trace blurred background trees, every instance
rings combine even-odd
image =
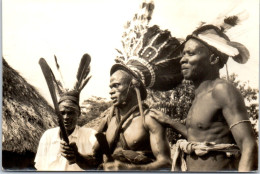
[[[78,125],[81,126],[82,126],[89,122],[98,117],[108,108],[112,105],[112,103],[111,101],[107,101],[105,98],[93,96],[92,97],[86,100],[82,103],[81,110],[81,115],[78,120]]]

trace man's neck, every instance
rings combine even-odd
[[[134,102],[128,102],[124,105],[122,105],[118,107],[119,113],[122,117],[123,116],[132,108],[138,104],[137,100],[136,102],[132,101]]]
[[[199,78],[195,80],[193,80],[193,83],[195,87],[195,92],[196,90],[196,89],[200,88],[200,86],[204,83],[209,82],[207,81],[212,81],[218,78],[219,78],[219,72],[217,71],[212,71],[208,72],[204,77]]]
[[[215,81],[215,80],[219,78],[220,77],[216,77],[214,78],[205,80],[201,82],[195,86],[195,96],[196,96],[202,92],[204,92],[208,91],[208,89],[212,87],[212,85]]]
[[[67,135],[68,136],[69,136],[73,133],[76,128],[76,125],[75,128],[72,130],[70,130],[66,131]]]

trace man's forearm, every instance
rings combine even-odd
[[[171,119],[172,120],[169,120],[168,124],[177,131],[181,134],[186,138],[187,138],[187,131],[186,126],[181,123],[175,121]]]
[[[80,168],[85,169],[83,170],[93,169],[97,168],[100,163],[101,163],[101,159],[100,159],[97,157],[93,155],[81,155],[79,152],[76,156],[76,162]]]
[[[252,167],[254,167],[254,163],[255,163],[258,157],[257,155],[258,155],[257,151],[257,147],[256,143],[254,144],[248,145],[242,148],[241,158],[239,164],[238,171],[242,172],[246,172],[254,170],[257,170]]]

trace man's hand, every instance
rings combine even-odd
[[[154,109],[151,109],[150,116],[156,120],[163,125],[168,126],[170,126],[171,118],[169,116],[162,112]]]
[[[73,142],[68,145],[65,141],[61,140],[60,146],[61,148],[61,155],[66,158],[69,162],[70,165],[76,163],[77,153],[78,155],[78,150],[77,146],[75,142]]]
[[[155,109],[151,109],[150,116],[156,120],[157,121],[164,126],[173,128],[174,129],[184,136],[185,137],[187,137],[187,131],[185,125],[182,125],[184,124],[178,122],[171,118],[169,116],[162,112]]]
[[[103,164],[103,169],[106,171],[113,171],[126,170],[130,170],[129,165],[130,164],[123,163],[119,161],[115,160],[117,161],[112,162],[108,162]]]

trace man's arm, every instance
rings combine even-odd
[[[146,122],[148,129],[149,127],[150,139],[150,143],[152,150],[153,153],[156,159],[155,161],[145,166],[141,167],[141,169],[149,170],[168,169],[166,168],[170,169],[171,165],[170,149],[168,141],[166,137],[166,129],[158,122],[154,119],[148,114],[145,117],[145,124]]]
[[[241,157],[238,170],[241,171],[249,171],[253,170],[253,165],[257,157],[257,147],[255,137],[253,133],[252,127],[250,123],[246,109],[243,98],[238,90],[232,85],[225,82],[223,82],[216,85],[212,92],[212,96],[216,101],[219,106],[222,110],[224,116],[229,126],[234,125],[231,129],[232,134],[235,140],[241,151]]]
[[[153,109],[151,109],[150,116],[155,119],[162,124],[168,127],[170,127],[174,129],[184,136],[186,139],[187,137],[187,131],[186,126],[181,123],[175,121],[167,115],[164,113],[160,111]]]

